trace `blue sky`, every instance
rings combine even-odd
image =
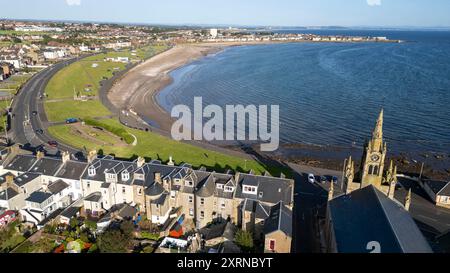
[[[439,26],[450,27],[450,0],[444,0],[278,0],[11,0],[0,0],[0,18],[35,19],[73,20],[113,22],[176,24],[203,24],[246,25],[299,26],[327,26],[331,25],[350,26],[417,26],[430,27]]]

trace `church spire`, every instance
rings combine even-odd
[[[375,129],[373,133],[373,140],[380,139],[384,138],[383,137],[383,131],[384,113],[384,109],[382,109],[379,115]]]
[[[412,195],[412,191],[413,190],[409,189],[408,193],[405,199],[405,205],[404,205],[406,210],[408,211],[410,210],[411,200]]]
[[[330,188],[328,195],[328,201],[331,201],[334,197],[334,183],[335,182],[331,181]]]

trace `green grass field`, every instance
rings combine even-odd
[[[138,146],[109,146],[97,145],[88,142],[83,138],[70,133],[70,128],[66,125],[57,125],[49,128],[49,132],[56,138],[71,145],[81,149],[86,148],[88,151],[93,149],[98,150],[102,150],[106,154],[113,154],[118,157],[123,158],[130,158],[138,156],[144,156],[148,158],[157,159],[167,162],[172,155],[174,160],[178,164],[186,162],[196,167],[204,166],[214,170],[222,171],[229,169],[244,171],[248,171],[251,169],[258,173],[263,173],[265,169],[255,161],[246,161],[245,159],[234,157],[211,151],[187,144],[174,141],[154,133],[126,128],[128,132],[136,136],[138,140]],[[101,120],[104,123],[119,127],[124,127],[116,119]],[[276,173],[278,170],[271,170]]]
[[[103,77],[110,78],[113,76],[113,72],[123,70],[126,64],[120,63],[104,62],[102,57],[101,61],[93,61],[83,60],[66,67],[63,69],[52,78],[46,88],[46,93],[49,99],[74,98],[74,93],[89,96],[98,96],[99,84]],[[92,66],[96,64],[96,68]],[[91,91],[87,91],[88,88]]]
[[[80,119],[90,117],[102,117],[112,115],[105,106],[103,106],[99,100],[84,101],[76,101],[66,100],[68,101],[54,102],[45,102],[45,110],[47,114],[48,120],[51,122],[59,122],[64,121],[69,118],[75,118]]]

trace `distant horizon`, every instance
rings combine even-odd
[[[42,0],[38,1],[16,0],[12,2],[5,2],[0,11],[0,18],[27,18],[38,21],[87,22],[143,25],[194,26],[238,26],[261,27],[267,26],[278,27],[330,26],[355,27],[402,28],[450,28],[450,17],[447,12],[450,8],[450,0],[435,0],[431,1],[421,0],[348,0],[344,1],[336,0],[206,0],[187,1],[183,0],[160,1],[150,0],[144,1],[128,0],[125,6],[121,0]]]
[[[252,25],[230,24],[222,24],[206,23],[202,24],[196,23],[169,23],[147,22],[132,22],[110,21],[88,20],[75,20],[53,19],[44,19],[22,18],[6,18],[0,17],[0,21],[36,22],[49,23],[81,23],[104,24],[129,25],[140,26],[156,26],[179,27],[208,27],[227,28],[231,27],[242,28],[273,28],[277,29],[302,28],[308,29],[321,28],[326,28],[330,29],[335,28],[358,29],[372,29],[376,30],[391,29],[399,29],[406,30],[410,29],[435,30],[439,29],[444,30],[450,30],[450,26],[438,26],[440,25],[432,26],[408,25],[399,26],[381,25]]]

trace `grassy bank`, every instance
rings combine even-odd
[[[125,127],[118,121],[114,119],[101,120],[102,124],[117,128],[123,128],[128,132],[136,136],[138,140],[138,146],[97,145],[71,133],[69,126],[65,125],[54,126],[49,128],[49,132],[58,139],[71,145],[81,149],[92,150],[90,149],[102,150],[106,154],[113,154],[118,157],[123,158],[132,158],[138,156],[143,156],[153,159],[158,159],[166,163],[171,155],[177,164],[184,162],[189,163],[196,167],[203,166],[220,171],[224,171],[228,169],[243,171],[248,171],[251,169],[258,173],[263,173],[265,168],[254,160],[246,161],[245,159],[234,157],[211,151],[187,144],[182,143],[166,138],[154,133],[130,129]],[[272,172],[276,174],[279,170],[273,169]]]

